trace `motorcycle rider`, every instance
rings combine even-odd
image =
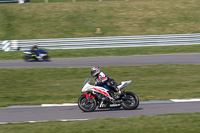
[[[38,50],[39,50],[38,45],[36,42],[33,47],[31,49],[32,54],[34,55],[34,54],[38,57],[37,49]]]
[[[109,90],[110,93],[111,91],[111,95],[114,99],[118,99],[120,97],[121,91],[117,88],[117,84],[114,79],[110,78],[107,74],[103,73],[99,67],[97,65],[96,67],[92,67],[91,70],[91,76],[94,77],[95,77],[95,81],[96,81],[95,85],[98,86],[102,86]],[[119,92],[119,94],[118,95],[114,95],[114,92]]]

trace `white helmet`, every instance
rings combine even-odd
[[[97,65],[96,67],[92,67],[91,70],[91,76],[93,76],[93,77],[100,73],[101,71],[101,70]]]

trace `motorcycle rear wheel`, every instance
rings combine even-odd
[[[122,101],[121,105],[124,109],[128,110],[132,110],[136,109],[139,105],[139,100],[138,96],[134,93],[130,92],[125,92],[127,98],[128,96],[128,99]]]
[[[95,110],[97,106],[97,102],[95,98],[90,98],[92,99],[86,98],[86,95],[81,95],[79,99],[78,100],[78,105],[81,110],[85,112],[91,112]]]

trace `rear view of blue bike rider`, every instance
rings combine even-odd
[[[118,99],[120,96],[120,91],[117,87],[117,84],[114,79],[111,78],[106,74],[100,71],[102,70],[97,66],[96,67],[92,67],[91,70],[91,76],[94,77],[95,77],[95,85],[97,86],[101,86],[107,89],[108,89],[111,94],[111,95],[114,99]],[[119,92],[119,94],[115,96],[114,97],[114,92]]]

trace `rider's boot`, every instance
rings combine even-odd
[[[118,100],[121,96],[122,95],[121,90],[120,91],[117,87],[115,90],[117,90],[115,91],[119,93],[115,95],[114,98],[116,100]]]
[[[115,88],[114,92],[113,90],[109,90],[109,93],[111,97],[115,100],[118,100],[121,96],[121,90],[120,90],[117,88]],[[116,93],[117,93],[117,94],[116,95]]]

